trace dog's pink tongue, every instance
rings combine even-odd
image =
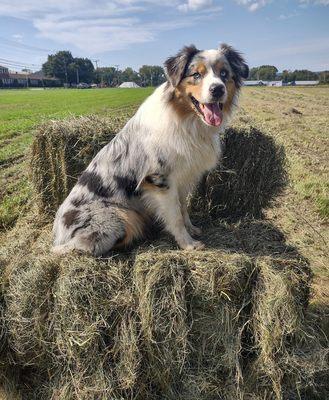
[[[205,118],[206,122],[210,125],[216,126],[220,126],[222,122],[223,116],[222,112],[219,107],[220,106],[216,103],[205,103],[207,104],[202,104],[201,108]]]

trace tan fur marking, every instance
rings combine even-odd
[[[202,87],[202,81],[201,81],[197,84],[191,84],[187,83],[185,87],[185,90],[187,95],[195,97],[198,101],[201,97]]]
[[[200,73],[201,75],[205,75],[207,71],[207,69],[205,65],[206,64],[200,63],[199,63],[196,68],[196,72]]]
[[[191,109],[190,101],[187,96],[184,89],[183,88],[180,83],[180,85],[175,89],[174,95],[171,101],[170,102],[172,106],[180,118],[185,118],[194,111]]]
[[[202,80],[196,84],[194,82],[194,78],[188,77],[181,82],[176,89],[171,103],[178,115],[182,118],[186,118],[190,114],[194,112],[191,103],[190,96],[196,97],[195,98],[200,100],[202,88]]]
[[[118,216],[123,220],[125,227],[125,236],[123,240],[114,247],[128,246],[134,239],[138,239],[142,237],[144,229],[145,223],[141,215],[136,212],[132,210],[117,209]]]
[[[160,187],[156,185],[149,182],[146,182],[145,180],[141,183],[140,187],[145,190],[150,190],[154,191],[156,190],[160,191],[164,191],[168,189],[165,187]]]

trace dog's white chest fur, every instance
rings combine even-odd
[[[142,106],[134,118],[135,122],[145,127],[147,134],[142,139],[146,148],[149,148],[151,154],[156,153],[156,149],[160,149],[165,158],[168,160],[171,167],[171,179],[178,187],[185,186],[190,188],[195,185],[202,175],[216,166],[221,154],[221,148],[218,128],[207,126],[197,118],[193,116],[182,122],[175,112],[165,100],[165,84],[158,88]]]

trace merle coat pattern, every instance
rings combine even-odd
[[[156,221],[174,236],[179,246],[187,250],[203,248],[203,243],[192,238],[200,234],[200,230],[191,223],[187,210],[186,198],[193,190],[203,174],[216,166],[221,154],[221,147],[218,133],[226,127],[232,111],[235,106],[242,79],[248,76],[248,68],[240,54],[229,46],[223,44],[218,50],[199,51],[193,46],[185,47],[175,56],[168,59],[165,64],[167,82],[160,86],[141,106],[137,112],[111,142],[104,147],[94,158],[57,212],[54,224],[54,251],[60,253],[76,250],[99,256],[103,255],[113,248],[129,245],[133,240],[142,238],[152,221]]]

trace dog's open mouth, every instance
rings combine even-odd
[[[216,126],[220,126],[222,122],[223,118],[223,104],[221,103],[204,103],[206,104],[201,103],[196,99],[192,96],[191,95],[191,100],[194,106],[198,112],[202,117],[207,124],[209,125]]]

